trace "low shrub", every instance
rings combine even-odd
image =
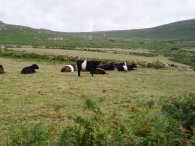
[[[150,63],[148,63],[147,67],[150,68],[160,69],[165,67],[163,63],[158,60],[157,61]]]
[[[121,130],[120,126],[116,127],[116,125],[112,123],[117,121],[118,120],[113,118],[111,119],[107,119],[102,111],[97,104],[97,102],[93,101],[92,100],[87,98],[86,100],[85,98],[85,107],[89,114],[90,112],[91,114],[92,115],[88,118],[78,117],[74,118],[75,123],[75,127],[69,127],[66,129],[64,131],[61,135],[58,145],[61,146],[71,145],[78,146],[85,146],[100,145],[104,146],[105,145],[111,145],[117,142],[114,140],[116,139],[121,142]]]
[[[162,102],[162,109],[163,113],[181,122],[182,123],[182,127],[186,130],[190,137],[191,136],[193,135],[193,130],[195,127],[195,95],[192,94],[187,96],[182,96],[178,98],[172,99],[166,99],[166,100]]]
[[[42,123],[38,123],[33,126],[30,126],[18,124],[12,124],[10,127],[9,141],[9,145],[18,146],[27,146],[32,145],[30,146],[48,145],[53,145],[55,142],[54,138],[57,134],[55,129],[56,127],[51,125],[49,126],[46,125]]]

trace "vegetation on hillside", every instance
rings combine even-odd
[[[48,48],[61,48],[65,49],[88,48],[144,48],[149,49],[158,54],[166,56],[170,58],[171,60],[190,65],[194,67],[195,65],[195,60],[194,62],[195,55],[194,51],[187,51],[195,47],[195,36],[194,38],[195,30],[195,19],[172,23],[152,28],[133,30],[109,31],[100,32],[74,33],[58,32],[42,29],[35,29],[27,27],[22,26],[12,25],[1,23],[0,26],[0,45],[11,47],[19,47],[26,46]],[[64,38],[61,40],[53,40],[49,38],[59,37]],[[180,48],[180,51],[172,51],[171,48]]]
[[[187,20],[168,24],[152,28],[132,30],[126,30],[110,31],[98,32],[74,33],[58,32],[42,29],[35,29],[27,27],[22,26],[12,25],[1,23],[0,26],[0,44],[9,45],[31,45],[35,46],[58,47],[66,48],[79,47],[102,47],[100,48],[107,47],[131,47],[133,43],[145,41],[149,40],[150,41],[179,41],[177,40],[184,41],[191,41],[195,40],[194,36],[195,32],[195,19],[190,19],[192,20]],[[50,40],[51,37],[62,37],[64,40]]]

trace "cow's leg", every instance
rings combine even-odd
[[[90,71],[90,73],[93,77],[93,71]]]
[[[80,72],[82,71],[78,69],[78,75],[80,78]]]

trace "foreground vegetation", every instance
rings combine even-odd
[[[85,109],[87,110],[86,114],[90,114],[90,117],[73,117],[74,125],[66,127],[62,133],[58,135],[57,133],[53,132],[53,128],[46,127],[45,125],[40,123],[30,128],[25,125],[13,126],[10,133],[10,143],[8,144],[15,145],[53,145],[53,144],[61,146],[89,146],[100,145],[104,146],[115,145],[142,145],[175,146],[173,145],[182,146],[187,145],[191,146],[195,144],[195,132],[194,134],[195,126],[195,113],[194,115],[195,106],[194,108],[195,95],[189,95],[182,97],[173,99],[165,97],[163,100],[158,103],[158,105],[162,109],[155,112],[151,109],[157,104],[153,100],[147,102],[143,102],[138,101],[135,103],[131,103],[129,107],[129,111],[126,120],[122,120],[118,117],[116,112],[114,115],[109,116],[105,115],[105,114],[95,101],[85,97]],[[56,137],[58,138],[58,142],[56,143],[52,140]]]
[[[153,69],[143,69],[139,68],[135,71],[126,73],[111,71],[105,76],[97,75],[93,77],[84,71],[79,79],[76,72],[62,74],[60,70],[66,62],[52,62],[39,59],[28,61],[22,58],[14,59],[10,59],[0,58],[0,61],[4,66],[6,74],[0,76],[0,109],[1,113],[0,120],[0,137],[1,145],[11,144],[16,145],[55,145],[59,144],[65,145],[68,143],[73,145],[77,144],[90,145],[92,141],[97,145],[112,145],[129,144],[146,145],[149,141],[154,145],[159,145],[184,144],[194,140],[192,133],[189,128],[195,122],[187,115],[181,113],[191,113],[190,109],[194,108],[195,75],[193,71],[183,71],[168,69],[163,69],[159,70]],[[20,74],[21,69],[25,66],[31,65],[33,63],[37,63],[40,68],[36,74],[26,75]],[[83,107],[83,97],[87,97],[86,102],[93,107],[87,106],[90,111]],[[177,99],[182,95],[186,95],[181,100]],[[170,108],[170,112],[165,110]],[[174,113],[174,111],[179,111],[179,113]],[[176,108],[183,108],[178,110]]]

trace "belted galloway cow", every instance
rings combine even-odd
[[[100,61],[94,61],[96,60],[91,61],[78,59],[77,62],[76,60],[77,66],[78,76],[80,76],[80,72],[83,70],[89,71],[91,73],[92,77],[94,73],[92,72],[95,71],[98,66],[100,63]]]
[[[71,65],[65,65],[61,70],[61,72],[72,72],[76,71],[76,66],[73,64],[69,64]]]

